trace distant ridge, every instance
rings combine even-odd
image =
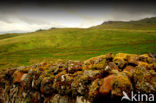
[[[156,30],[156,17],[152,17],[150,18],[145,18],[140,20],[132,21],[110,21],[104,22],[100,25],[98,25],[90,28],[103,29],[145,29]]]

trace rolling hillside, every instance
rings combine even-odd
[[[149,19],[138,20],[140,21],[122,22],[107,22],[95,27],[90,28],[86,29],[71,28],[53,29],[46,30],[33,32],[32,33],[16,34],[10,34],[0,35],[0,68],[19,66],[22,65],[30,65],[30,64],[46,60],[67,59],[78,60],[82,60],[87,59],[91,57],[111,52],[116,53],[120,52],[131,53],[141,54],[151,52],[156,52],[156,18],[147,18]]]

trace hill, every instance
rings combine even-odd
[[[129,53],[144,54],[142,53],[155,52],[156,50],[156,30],[152,27],[156,26],[156,23],[154,22],[155,18],[151,18],[151,25],[148,30],[147,28],[146,21],[150,20],[148,19],[144,19],[139,21],[132,21],[127,23],[123,23],[125,24],[124,28],[116,28],[112,26],[111,27],[103,28],[107,26],[103,26],[106,25],[111,25],[106,23],[105,23],[99,26],[86,29],[71,28],[53,29],[38,31],[30,33],[18,34],[14,34],[0,35],[0,68],[11,67],[9,66],[15,67],[13,66],[27,65],[46,60],[66,59],[79,60],[84,60],[89,58],[95,56],[108,53],[111,52],[116,53],[120,52]],[[129,25],[136,24],[136,22],[140,22],[141,21],[142,25],[142,29],[141,26],[137,28],[132,28],[126,29],[131,26],[127,26]],[[117,25],[118,23],[113,21],[112,25]]]
[[[94,28],[99,29],[128,29],[143,30],[156,30],[156,17],[150,17],[152,18],[147,18],[135,21],[111,21],[105,22],[100,25],[92,27],[92,28],[96,29]]]

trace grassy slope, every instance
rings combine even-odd
[[[22,35],[23,34],[19,34],[15,33],[16,34],[10,34],[0,35],[0,40],[8,38],[12,38],[13,37]]]
[[[28,65],[32,63],[39,62],[45,59],[45,60],[62,59],[84,60],[90,57],[99,55],[111,52],[116,53],[120,52],[133,53],[139,54],[151,52],[155,52],[156,50],[156,30],[138,30],[118,29],[114,29],[110,30],[94,28],[86,29],[67,28],[69,29],[55,29],[44,31],[42,31],[15,36],[8,38],[7,37],[0,39],[0,68],[8,67],[11,66]]]

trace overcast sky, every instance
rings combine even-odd
[[[45,3],[47,4],[37,3],[30,3],[32,4],[26,3],[21,3],[17,5],[13,4],[0,4],[0,34],[4,33],[23,32],[29,32],[34,31],[38,29],[46,29],[54,27],[60,27],[58,28],[66,27],[70,27],[87,28],[93,26],[98,25],[106,21],[119,21],[117,20],[123,21],[136,20],[148,17],[152,17],[156,16],[156,8],[155,4],[149,3],[101,3],[79,4],[51,4]]]

